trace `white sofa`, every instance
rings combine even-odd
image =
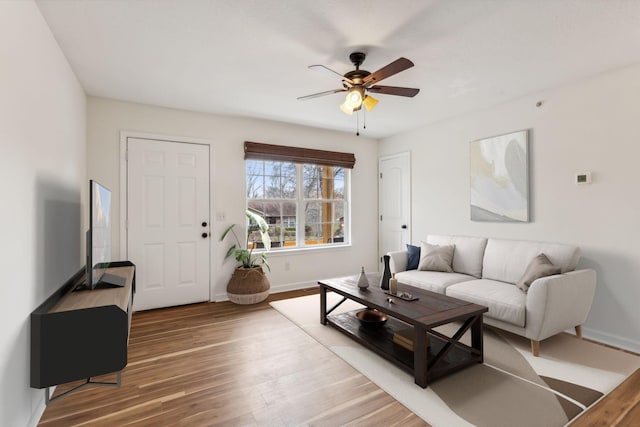
[[[523,336],[531,340],[531,347],[534,357],[539,355],[540,341],[565,330],[575,327],[576,335],[581,338],[581,327],[589,312],[595,291],[596,273],[592,269],[575,270],[580,254],[579,247],[563,244],[463,236],[429,235],[425,242],[434,245],[454,245],[452,272],[407,270],[408,255],[407,251],[390,252],[390,270],[400,282],[485,306],[489,309],[484,318],[485,323]],[[523,275],[531,260],[543,252],[553,264],[561,268],[560,274],[540,278],[532,282],[527,294],[515,285]]]

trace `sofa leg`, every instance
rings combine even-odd
[[[538,357],[539,356],[540,348],[540,341],[532,340],[531,341],[531,350],[534,357]]]
[[[582,339],[582,329],[581,325],[576,325],[578,326],[575,326],[576,337],[580,339]]]

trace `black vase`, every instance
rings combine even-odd
[[[385,290],[389,290],[389,281],[391,277],[390,267],[389,265],[390,261],[390,257],[389,255],[385,255],[383,256],[384,264],[384,271],[382,275],[380,283],[380,287]]]

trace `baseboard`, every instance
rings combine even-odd
[[[295,290],[306,289],[311,288],[319,286],[318,285],[317,281],[310,281],[306,282],[300,282],[287,284],[276,286],[271,286],[271,293],[277,293]]]
[[[583,327],[583,337],[587,339],[591,340],[632,352],[640,354],[640,343],[626,338],[587,328]]]
[[[277,293],[290,291],[310,288],[318,286],[317,281],[308,281],[304,282],[291,283],[278,285],[271,285],[271,293]],[[224,293],[217,293],[215,296],[215,301],[218,302],[224,301],[228,301],[228,297],[225,291]]]
[[[26,427],[37,427],[43,415],[46,408],[44,390],[42,388],[43,392],[37,406],[33,412],[29,420],[26,425]],[[50,394],[53,394],[56,386],[52,386],[50,389]]]

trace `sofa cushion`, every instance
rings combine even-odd
[[[552,264],[545,254],[541,253],[532,259],[526,269],[525,272],[516,285],[519,289],[526,293],[527,293],[530,285],[539,278],[559,274],[561,270],[560,268]]]
[[[470,275],[478,278],[482,277],[483,256],[487,242],[487,238],[464,236],[434,235],[428,235],[426,242],[431,244],[442,245],[455,245],[455,249],[452,264],[452,268],[454,272]]]
[[[488,307],[488,312],[484,315],[496,319],[521,327],[525,327],[526,295],[512,284],[486,279],[478,279],[454,284],[446,288],[446,295]]]
[[[451,245],[432,245],[425,242],[421,242],[420,259],[418,267],[418,270],[425,271],[432,271],[453,272],[451,265],[452,263],[455,246]]]
[[[553,264],[560,267],[562,273],[574,270],[580,257],[579,248],[571,245],[539,242],[496,239],[488,239],[484,255],[482,274],[482,278],[512,283],[517,283],[524,273],[530,261],[540,253],[544,253]]]
[[[407,270],[415,270],[418,268],[420,257],[421,247],[408,244],[406,245],[407,249],[408,258],[407,265]]]
[[[445,289],[449,286],[453,284],[474,279],[474,277],[458,273],[450,273],[431,271],[424,271],[410,270],[396,273],[395,277],[400,284],[405,284],[445,295]]]

